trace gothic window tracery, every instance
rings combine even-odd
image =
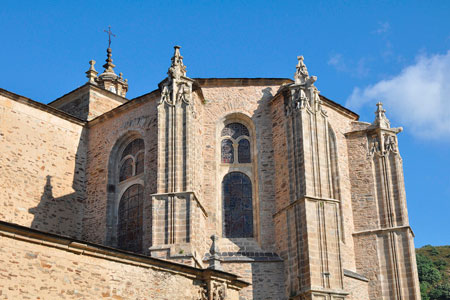
[[[221,134],[222,139],[221,144],[221,162],[230,164],[237,163],[251,163],[250,144],[250,135],[249,131],[247,127],[240,123],[235,122],[228,124],[222,129]],[[235,157],[238,157],[237,162]]]
[[[120,165],[119,170],[119,182],[121,182],[139,174],[143,173],[144,169],[144,143],[142,139],[135,139],[127,145],[122,153]]]
[[[119,202],[118,219],[118,246],[122,249],[134,252],[140,252],[142,249],[142,227],[143,219],[142,215],[143,209],[143,186],[139,184],[134,184],[127,189],[123,194]]]
[[[230,238],[240,238],[253,237],[253,215],[252,192],[252,184],[250,178],[246,175],[240,172],[230,172],[224,178],[222,184],[223,206],[223,216],[224,222],[223,227],[224,236]]]
[[[145,149],[143,138],[136,138],[136,135],[130,133],[117,141],[111,155],[109,168],[108,183],[107,232],[107,245],[134,252],[142,252],[143,220],[143,212],[144,182],[143,178]]]

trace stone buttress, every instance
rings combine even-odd
[[[414,235],[409,225],[407,211],[402,162],[398,147],[397,135],[403,128],[391,128],[381,103],[377,103],[376,120],[371,124],[361,124],[353,131],[346,134],[347,138],[349,155],[349,167],[351,171],[352,202],[354,221],[354,236],[357,270],[369,279],[369,299],[401,300],[410,299],[420,300],[419,285],[415,257],[415,250],[413,240]]]
[[[286,156],[288,180],[288,199],[282,199],[283,203],[273,218],[277,224],[285,224],[279,232],[284,231],[287,241],[279,242],[279,250],[286,264],[287,293],[290,299],[344,299],[347,294],[344,290],[340,242],[340,199],[336,150],[336,140],[333,131],[328,122],[327,113],[322,106],[318,91],[314,84],[317,78],[309,75],[302,57],[298,57],[298,63],[295,75],[295,82],[287,87],[284,91],[285,110],[284,125],[286,144]]]
[[[194,80],[186,76],[186,68],[183,63],[183,58],[180,54],[180,46],[175,46],[175,52],[168,73],[168,77],[159,84],[161,96],[158,106],[158,165],[157,194],[152,195],[152,245],[150,252],[152,256],[168,258],[192,265],[202,266],[201,258],[208,248],[202,228],[205,228],[207,214],[199,199],[198,182],[201,176],[196,176],[196,164],[202,160],[201,152],[196,151],[196,144],[193,130],[198,122],[194,98],[198,96],[193,91]]]

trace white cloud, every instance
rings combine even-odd
[[[342,72],[351,74],[351,76],[358,78],[362,78],[368,75],[370,70],[367,66],[367,58],[361,58],[357,61],[353,61],[349,63],[346,62],[342,55],[338,53],[331,56],[327,63],[335,68],[337,72]]]
[[[390,23],[386,21],[387,22],[379,22],[378,24],[378,28],[373,32],[377,34],[382,34],[387,33],[390,29]]]
[[[346,71],[347,68],[344,62],[341,54],[334,54],[333,57],[332,55],[328,61],[328,64],[336,68],[336,70],[341,71]]]
[[[450,138],[450,50],[445,55],[419,56],[416,63],[403,69],[398,75],[390,79],[383,80],[373,85],[368,86],[362,89],[356,87],[347,101],[347,105],[352,108],[357,109],[368,103],[373,104],[378,101],[382,101],[387,112],[387,116],[408,127],[410,133],[423,138]]]

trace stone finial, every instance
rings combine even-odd
[[[210,250],[209,267],[207,268],[217,270],[222,270],[222,266],[221,266],[219,254],[220,252],[218,245],[219,236],[214,234],[214,235],[211,236],[212,244]]]
[[[373,126],[381,128],[390,128],[390,123],[385,114],[386,110],[384,109],[383,108],[383,104],[380,102],[379,102],[375,105],[377,105],[377,109],[375,113],[376,117],[373,123],[372,124]]]
[[[114,69],[115,65],[111,62],[113,62],[112,57],[112,50],[111,48],[107,48],[107,59],[105,60],[106,62],[103,66],[105,69],[103,73],[111,73],[115,74],[114,71]]]
[[[104,89],[119,95],[125,97],[128,90],[128,81],[123,78],[123,74],[121,72],[118,76],[114,71],[115,66],[112,59],[112,52],[111,48],[107,48],[107,57],[106,62],[103,66],[105,69],[103,73],[98,76],[95,80],[96,84],[100,87],[104,88]]]
[[[90,67],[88,71],[84,73],[88,74],[86,76],[89,80],[90,83],[96,83],[96,80],[98,72],[96,71],[94,66],[96,62],[95,60],[91,60],[90,62],[89,60]]]
[[[296,67],[296,71],[294,75],[295,84],[303,84],[307,83],[312,84],[317,80],[317,76],[309,76],[309,74],[306,66],[304,63],[304,57],[302,56],[297,56],[298,62]]]
[[[175,79],[179,80],[181,76],[186,76],[186,67],[183,63],[183,58],[180,53],[180,46],[174,46],[174,54],[172,58],[171,59],[172,62],[170,67],[168,71],[168,74],[171,79]]]

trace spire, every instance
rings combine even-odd
[[[88,71],[84,73],[88,74],[86,76],[89,80],[89,82],[95,84],[98,72],[96,71],[94,66],[96,62],[95,60],[91,60],[90,62],[89,60],[90,67]]]
[[[172,58],[171,59],[172,62],[170,67],[168,71],[168,74],[170,78],[179,80],[181,76],[186,76],[186,67],[183,63],[183,58],[180,53],[180,46],[174,46],[174,54]]]
[[[111,62],[113,62],[112,57],[112,50],[111,48],[107,48],[107,59],[105,60],[106,62],[103,66],[105,69],[103,73],[111,73],[115,74],[113,68],[114,70],[115,65]]]
[[[390,128],[390,123],[385,114],[386,110],[384,109],[383,108],[383,104],[380,102],[379,102],[375,105],[377,105],[377,109],[375,113],[376,117],[373,123],[371,124],[374,126],[382,128]]]
[[[219,270],[223,270],[221,264],[220,259],[220,255],[219,257],[220,251],[218,246],[219,236],[215,234],[211,236],[211,238],[212,242],[209,254],[210,255],[209,262],[209,269]]]
[[[298,56],[297,59],[298,59],[298,63],[296,67],[296,71],[294,75],[295,84],[304,84],[308,82],[308,83],[312,84],[317,80],[317,76],[312,76],[310,77],[306,66],[304,63],[304,57],[302,56]]]

